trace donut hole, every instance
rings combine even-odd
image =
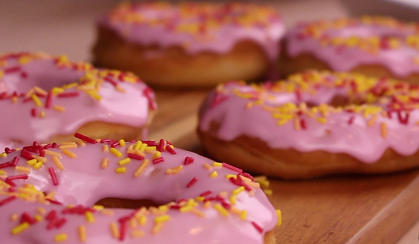
[[[40,60],[36,62],[31,62],[25,65],[21,65],[19,70],[4,74],[0,82],[0,92],[6,92],[10,93],[15,92],[22,93],[26,93],[35,86],[39,87],[46,91],[50,90],[54,87],[60,87],[67,84],[79,81],[83,74],[83,72],[68,68],[57,69],[56,65],[53,60]]]
[[[132,199],[112,198],[104,198],[100,200],[94,205],[100,205],[105,207],[106,208],[112,208],[133,209],[138,209],[142,207],[146,207],[148,208],[153,207],[157,207],[160,205],[153,201],[146,199]]]

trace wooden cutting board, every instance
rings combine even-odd
[[[329,177],[314,180],[302,181],[287,181],[271,179],[271,188],[274,193],[271,198],[274,207],[281,210],[283,214],[283,225],[275,230],[278,243],[309,244],[325,243],[336,244],[394,244],[419,218],[419,171],[415,170],[401,173],[382,176],[351,176]],[[208,91],[206,90],[166,91],[156,90],[157,100],[159,106],[157,114],[150,129],[149,138],[157,140],[163,138],[172,142],[177,147],[201,153],[203,150],[195,132],[197,121],[197,109]]]

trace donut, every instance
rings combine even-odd
[[[383,77],[404,80],[418,85],[419,75],[419,25],[415,23],[406,23],[390,17],[365,16],[360,18],[343,18],[326,21],[322,20],[298,25],[291,29],[284,39],[283,55],[278,67],[284,75],[300,72],[308,69],[327,70],[342,72],[353,72],[375,77]]]
[[[78,132],[92,137],[117,139],[122,138],[127,140],[140,139],[146,134],[148,125],[151,121],[156,108],[153,91],[142,82],[139,78],[132,74],[113,70],[96,69],[90,64],[83,62],[76,63],[69,61],[66,56],[56,57],[41,53],[15,53],[0,56],[0,110],[3,115],[0,121],[0,147],[14,148],[20,145],[26,145],[35,140],[42,143],[74,140],[73,133]]]
[[[116,147],[111,140],[95,140],[84,135],[83,144],[71,149],[66,149],[68,144],[35,144],[24,147],[20,150],[3,153],[0,159],[0,234],[4,242],[12,244],[59,243],[166,243],[221,243],[276,244],[272,230],[280,223],[280,211],[273,208],[267,197],[250,175],[235,167],[224,163],[219,163],[190,152],[175,148],[167,140],[153,141],[136,141],[126,142],[122,139]],[[150,200],[155,204],[150,207],[131,205],[134,209],[119,209],[114,206],[129,199],[134,200]],[[106,198],[114,198],[106,201],[107,205],[96,204]]]
[[[210,93],[200,108],[198,132],[205,148],[214,159],[226,162],[251,172],[289,179],[310,178],[326,175],[355,173],[370,174],[379,174],[395,172],[417,167],[419,163],[419,86],[389,79],[368,77],[360,74],[308,71],[292,75],[285,81],[255,85],[248,85],[238,82],[232,82],[220,85]]]
[[[279,51],[278,43],[284,32],[284,27],[280,18],[271,7],[242,3],[217,4],[199,3],[187,3],[173,4],[162,2],[145,2],[133,4],[129,3],[120,4],[105,16],[99,19],[97,26],[98,34],[97,40],[93,48],[93,58],[96,65],[130,71],[138,75],[148,84],[164,87],[209,87],[221,82],[235,79],[246,80],[255,80],[264,76],[272,70]]]

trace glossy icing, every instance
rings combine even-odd
[[[310,23],[302,23],[296,26],[289,31],[284,39],[287,44],[286,52],[289,56],[294,57],[303,54],[310,54],[324,62],[334,71],[349,71],[360,65],[370,65],[370,64],[383,66],[396,76],[402,78],[419,72],[419,31],[417,23],[406,23],[387,17],[372,17],[366,16],[362,18],[337,19],[328,21],[322,20]]]
[[[33,141],[46,142],[55,135],[65,135],[74,133],[76,129],[88,122],[101,121],[138,127],[146,124],[149,112],[149,102],[151,102],[150,107],[155,107],[152,91],[134,75],[126,74],[116,71],[94,69],[91,65],[83,62],[75,63],[69,62],[65,56],[58,58],[42,54],[13,54],[0,57],[0,110],[4,116],[0,122],[1,127],[0,134],[0,148],[11,147],[16,147],[16,142],[27,144]],[[47,101],[49,96],[44,93],[52,93],[52,101],[48,108]],[[77,93],[75,97],[59,97],[65,94],[71,94]],[[31,94],[36,94],[40,104],[36,103]],[[63,107],[66,111],[58,111],[55,106]],[[33,93],[34,87],[40,87]],[[143,94],[148,93],[148,97]]]
[[[121,35],[127,41],[144,45],[155,45],[163,47],[180,46],[189,53],[194,54],[204,51],[211,51],[219,53],[229,52],[237,42],[244,40],[252,40],[261,46],[271,60],[275,59],[279,52],[278,42],[285,32],[284,26],[279,16],[272,8],[268,7],[241,3],[219,4],[193,3],[183,3],[176,5],[163,2],[146,2],[134,4],[125,3],[118,6],[99,20],[98,24],[114,31]]]
[[[401,155],[411,155],[419,149],[419,87],[389,80],[370,78],[356,74],[334,73],[310,71],[292,76],[285,82],[268,83],[261,85],[246,85],[242,83],[233,82],[218,86],[216,90],[212,91],[203,104],[200,112],[199,131],[208,131],[212,122],[216,122],[220,127],[212,135],[222,140],[230,141],[241,135],[259,139],[265,142],[272,148],[286,149],[290,148],[303,152],[319,150],[335,153],[346,153],[365,163],[373,163],[379,159],[387,149],[391,148]],[[327,105],[335,96],[342,96],[359,102],[359,105],[346,105],[342,107],[335,107]],[[306,104],[315,104],[311,109]]]
[[[231,243],[262,244],[264,234],[273,229],[278,220],[275,211],[265,195],[256,182],[227,167],[213,164],[212,160],[184,150],[173,148],[167,141],[161,140],[157,143],[148,141],[148,146],[144,143],[121,143],[116,148],[121,154],[121,158],[106,149],[116,142],[87,144],[68,150],[76,154],[76,158],[70,158],[58,148],[47,149],[46,154],[47,161],[37,171],[27,164],[27,157],[21,157],[22,151],[9,153],[6,158],[0,158],[1,175],[7,173],[7,177],[23,174],[12,167],[1,167],[6,162],[14,161],[15,156],[19,158],[18,166],[30,167],[27,180],[17,179],[12,182],[18,186],[12,191],[24,193],[10,203],[4,203],[8,189],[5,184],[9,182],[5,176],[0,183],[0,237],[9,244],[53,243],[57,234],[66,235],[67,239],[63,243],[73,244],[81,243],[78,228],[85,226],[87,235],[86,243],[203,243]],[[108,197],[135,199],[150,199],[157,203],[166,205],[143,212],[147,221],[140,220],[141,215],[134,215],[145,210],[114,209],[95,210],[91,208],[98,200]],[[33,218],[39,211],[39,206],[46,211],[40,216],[44,219],[33,224],[18,234],[11,234],[25,213]],[[29,195],[56,192],[55,200],[65,205],[46,203],[43,197],[33,198],[39,201],[31,201]],[[51,221],[48,216],[52,210],[57,210],[58,219],[66,218],[66,222],[61,226],[47,230]],[[245,179],[250,191],[235,192],[239,187],[226,178],[227,174],[234,178]],[[84,214],[62,214],[76,208],[79,205],[87,206],[91,216]],[[51,158],[51,152],[60,153],[59,158],[65,169],[60,171]],[[120,160],[127,158],[128,153],[143,155],[145,159],[134,159],[122,166]],[[137,178],[133,174],[147,159],[149,163]],[[48,168],[54,167],[58,184],[54,185]],[[118,226],[119,237],[115,238],[110,227],[113,222]],[[25,193],[21,188],[29,189],[32,185],[37,189],[36,193]],[[126,173],[117,174],[115,170],[119,167],[125,167]],[[193,162],[185,165],[185,157],[193,157]],[[142,232],[143,237],[131,237],[135,233]],[[103,167],[102,160],[108,158],[107,167]],[[154,165],[156,158],[162,158],[165,160]],[[214,206],[223,204],[220,211]],[[183,203],[174,203],[180,199],[185,199]],[[122,223],[126,223],[126,230],[122,230]],[[217,172],[215,177],[211,177],[212,172]],[[247,213],[243,218],[241,210]],[[193,178],[197,179],[195,183],[191,184]],[[235,196],[235,204],[230,199]],[[36,147],[28,147],[27,150],[32,150]],[[235,214],[233,208],[240,211]],[[262,229],[256,228],[252,222]]]

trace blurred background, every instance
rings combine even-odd
[[[0,53],[23,51],[41,51],[56,55],[65,54],[75,61],[90,59],[90,50],[95,37],[95,21],[97,17],[105,13],[120,1],[116,0],[34,0],[1,0],[0,5]],[[258,1],[253,2],[268,4],[274,7],[282,16],[287,27],[301,21],[307,21],[323,18],[327,19],[344,16],[368,14],[378,14],[391,15],[401,19],[410,20],[419,20],[419,0],[287,0]],[[408,244],[417,243],[419,228],[419,222],[400,242],[399,244]]]

